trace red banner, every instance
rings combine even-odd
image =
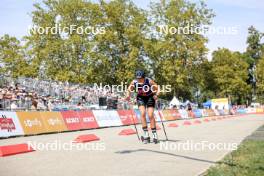
[[[133,110],[119,110],[117,111],[121,121],[123,125],[130,125],[135,123],[139,123],[137,117],[136,119],[136,115]],[[133,120],[134,117],[134,122]]]
[[[97,128],[99,127],[95,118],[92,112],[93,111],[79,111],[78,114],[79,118],[81,122],[82,129],[86,129]]]
[[[61,112],[62,115],[65,123],[69,131],[70,130],[77,130],[82,129],[82,125],[81,121],[77,112],[73,111],[65,111]]]
[[[117,111],[121,121],[123,125],[129,125],[133,123],[133,122],[128,113],[127,110],[119,110]]]

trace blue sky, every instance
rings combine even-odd
[[[207,0],[208,7],[213,9],[216,16],[213,20],[213,27],[235,27],[238,31],[236,35],[209,35],[209,41],[207,45],[211,52],[219,47],[225,47],[230,49],[234,51],[245,51],[246,47],[247,28],[251,25],[254,25],[260,31],[264,32],[264,19],[263,15],[264,7],[264,1],[258,0]],[[0,36],[7,34],[20,38],[27,34],[28,27],[31,23],[31,18],[30,13],[33,9],[33,4],[36,2],[41,2],[41,0],[1,0],[0,13],[0,19],[1,23],[0,32]],[[136,5],[143,8],[147,8],[149,3],[152,0],[133,0]],[[190,0],[193,1],[198,1],[196,0]]]

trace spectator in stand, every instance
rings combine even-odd
[[[51,81],[43,81],[35,79],[28,78],[22,79],[24,78],[20,78],[16,80],[8,80],[6,84],[0,88],[0,108],[5,109],[10,109],[11,104],[14,103],[11,99],[17,99],[15,103],[19,109],[31,109],[31,107],[36,110],[37,108],[44,109],[48,109],[50,110],[55,106],[63,104],[70,107],[74,107],[74,104],[77,105],[79,101],[83,104],[87,104],[91,105],[94,104],[98,104],[98,99],[100,96],[112,98],[113,97],[117,97],[117,95],[109,90],[100,90],[92,87],[92,85],[85,87],[79,85],[75,85],[67,83]],[[49,98],[44,96],[48,94],[52,95]],[[14,83],[18,81],[20,83]],[[63,96],[65,98],[62,100]],[[55,100],[57,100],[55,105]]]
[[[77,108],[81,110],[85,109],[84,108],[81,103],[80,101],[77,105]]]
[[[35,110],[36,111],[38,107],[38,102],[34,99],[32,99],[32,101],[31,110]]]
[[[187,104],[187,109],[188,111],[192,111],[192,107],[190,103]]]
[[[48,100],[48,110],[51,111],[54,109],[54,102],[52,100]]]

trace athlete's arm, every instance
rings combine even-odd
[[[150,80],[151,88],[152,92],[157,96],[158,96],[160,92],[158,84],[156,83],[152,80]]]

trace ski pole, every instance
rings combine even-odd
[[[137,135],[138,140],[140,141],[140,139],[137,127],[134,119],[133,115],[132,111],[133,113],[133,107],[130,103],[129,101],[128,101],[130,108],[130,112],[131,110],[133,124]],[[132,107],[132,108],[131,109],[131,107]]]
[[[159,106],[158,107],[158,101],[156,101],[156,103],[157,105],[156,105],[158,112],[162,125],[165,136],[167,141],[168,141],[167,133],[166,132],[165,127],[163,122],[162,117]]]

